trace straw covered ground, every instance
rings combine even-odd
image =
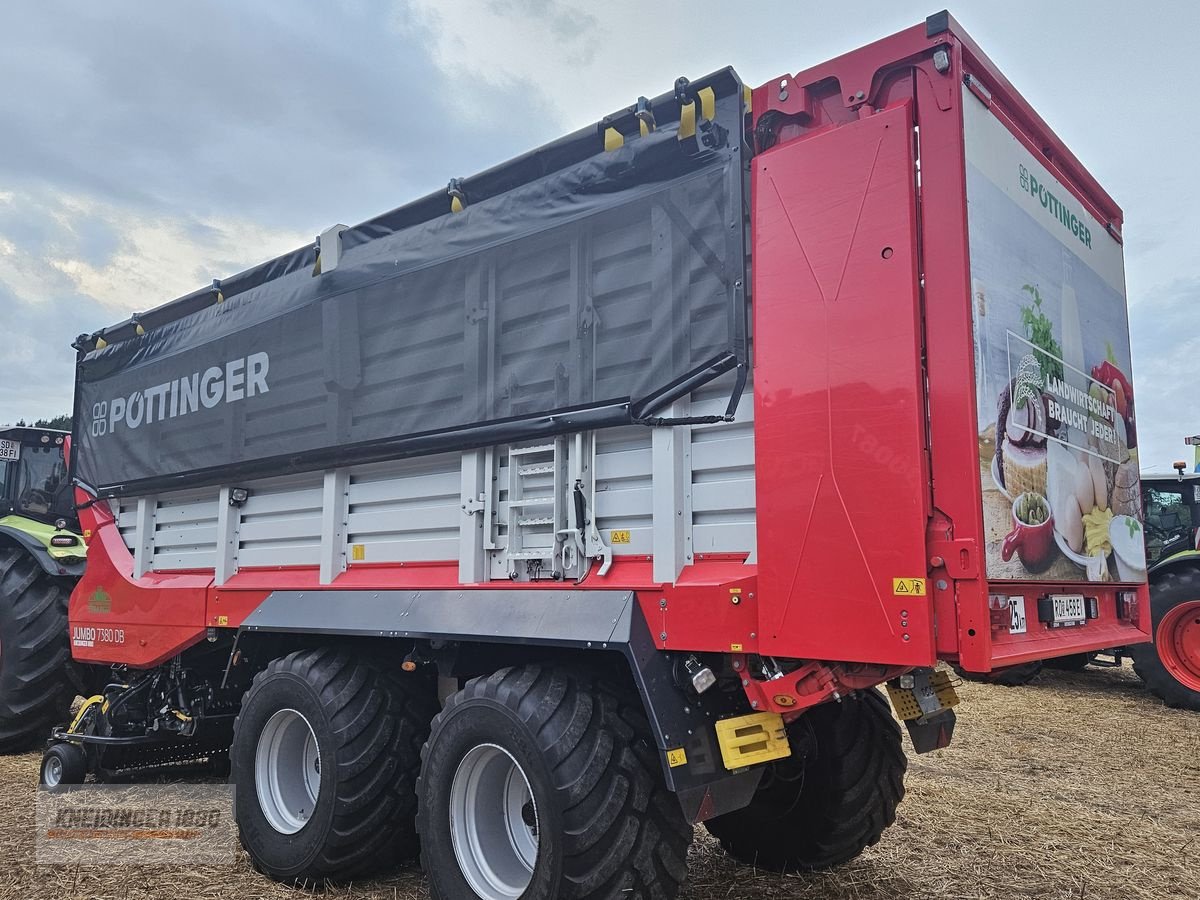
[[[1145,692],[1131,670],[1089,670],[1081,674],[1045,672],[1034,686],[1016,689],[966,684],[953,748],[910,760],[907,795],[896,824],[876,847],[834,874],[785,878],[736,867],[699,828],[691,859],[691,877],[682,895],[687,900],[761,897],[776,900],[877,900],[881,898],[1119,898],[1123,900],[1200,898],[1200,715],[1167,709]],[[33,794],[38,756],[0,758],[0,898],[233,898],[237,900],[296,900],[305,894],[272,883],[257,875],[242,856],[234,868],[108,869],[37,867],[33,860]],[[331,900],[427,897],[419,870],[414,869],[388,880],[328,890],[322,896]]]

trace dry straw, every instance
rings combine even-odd
[[[1035,684],[1020,689],[965,684],[954,748],[911,760],[907,797],[895,826],[857,861],[833,873],[787,877],[736,867],[699,828],[683,900],[762,898],[785,900],[881,900],[885,898],[1091,900],[1159,900],[1200,898],[1200,714],[1167,709],[1147,693],[1129,669],[1070,674],[1046,671]],[[253,871],[243,854],[234,869],[39,869],[33,865],[32,787],[37,777],[37,755],[0,759],[0,898],[34,900],[195,898],[199,900],[295,900],[303,895],[273,883]],[[320,895],[328,900],[404,900],[427,897],[418,869],[387,880],[328,889]]]

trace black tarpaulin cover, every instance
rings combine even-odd
[[[534,438],[573,430],[622,424],[656,412],[677,393],[746,362],[741,87],[729,69],[702,81],[716,91],[716,114],[689,139],[679,140],[679,103],[669,94],[654,101],[657,129],[642,136],[632,115],[612,119],[627,136],[622,148],[603,151],[603,123],[463,183],[467,207],[451,214],[449,196],[429,197],[342,233],[342,257],[334,270],[314,275],[315,250],[307,247],[221,283],[222,302],[215,291],[201,291],[105,332],[106,347],[83,343],[77,373],[74,475],[106,495],[194,484]]]

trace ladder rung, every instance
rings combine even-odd
[[[556,448],[554,444],[541,445],[517,448],[510,448],[509,453],[510,456],[517,456],[548,452],[553,452]]]
[[[542,497],[526,497],[507,501],[510,507],[520,507],[546,505],[550,505],[554,503],[554,496],[546,496]]]
[[[554,525],[554,517],[525,517],[517,519],[517,524],[521,526]]]
[[[551,559],[555,556],[554,548],[546,548],[543,550],[525,550],[506,552],[507,559],[523,560],[544,559]]]
[[[552,462],[548,464],[538,464],[518,467],[517,471],[519,475],[523,476],[539,474],[552,474],[555,470],[555,466]]]

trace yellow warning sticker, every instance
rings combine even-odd
[[[687,764],[687,756],[684,748],[680,748],[672,749],[667,751],[667,759],[669,767],[673,768],[685,765]]]
[[[893,594],[900,596],[926,596],[926,579],[920,578],[893,578]]]
[[[730,652],[743,652],[743,643],[730,643]]]
[[[351,555],[353,561],[365,561],[365,546],[362,544],[353,544],[351,547]]]
[[[228,616],[224,615],[218,615],[217,618],[217,626],[227,626],[229,623]]]
[[[631,543],[631,534],[630,530],[610,530],[610,542],[613,544],[627,544]]]

